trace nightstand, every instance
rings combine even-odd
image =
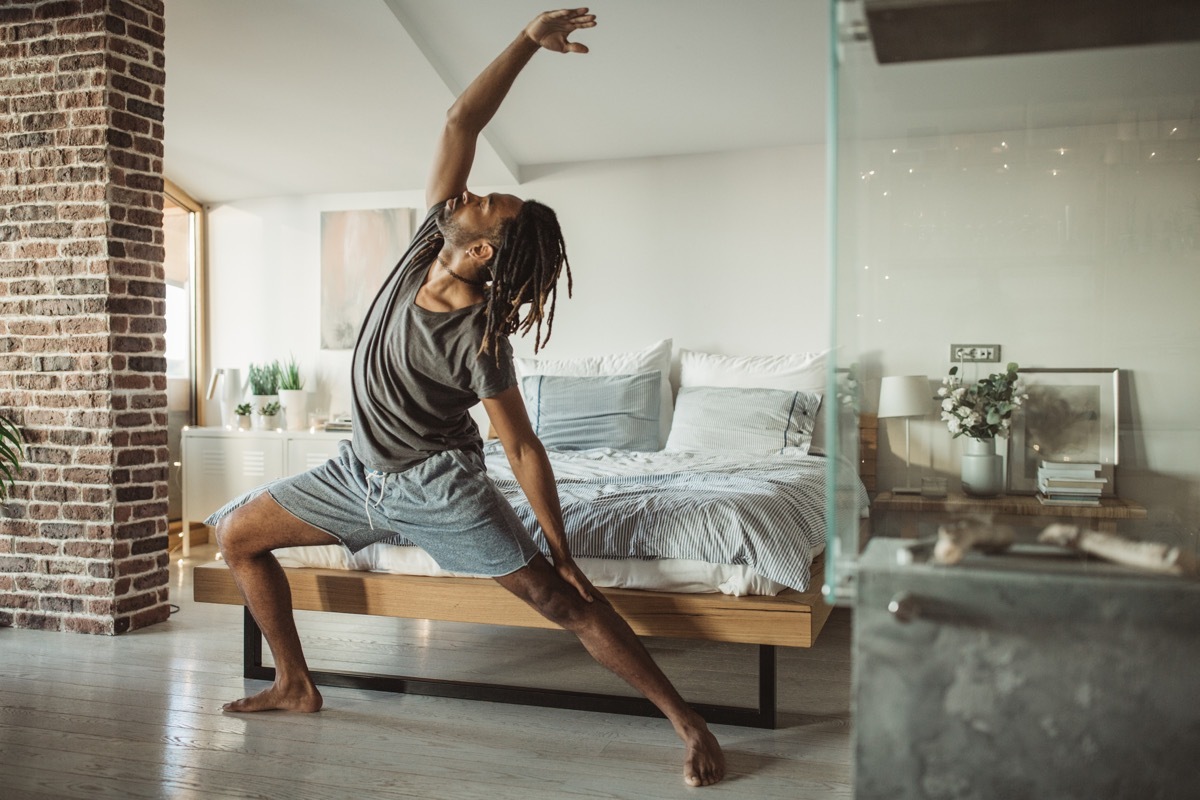
[[[1102,532],[1115,532],[1119,521],[1147,518],[1147,509],[1136,502],[1114,497],[1101,498],[1101,506],[1048,506],[1041,504],[1035,496],[1009,495],[987,498],[977,498],[954,492],[943,498],[933,498],[916,495],[900,495],[882,491],[871,504],[872,533],[876,536],[897,536],[905,538],[917,538],[920,523],[939,524],[956,518],[986,516],[996,523],[1024,526],[1059,521],[1091,527]]]

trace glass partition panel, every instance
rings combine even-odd
[[[853,562],[862,544],[853,492],[860,471],[875,476],[870,533],[931,537],[956,500],[968,501],[966,514],[1006,523],[1031,542],[1049,522],[1061,521],[1179,547],[1195,556],[1200,532],[1200,431],[1194,398],[1200,394],[1200,330],[1194,309],[1200,294],[1200,42],[1188,41],[881,63],[879,42],[889,37],[890,56],[921,59],[939,55],[939,37],[988,39],[968,26],[902,31],[919,45],[896,47],[895,18],[867,12],[886,3],[833,0],[829,146],[833,331],[843,411],[828,439],[835,443],[826,592],[840,603],[853,598]],[[1009,362],[1018,364],[1018,395],[1028,395],[995,440],[1000,484],[994,494],[965,471],[968,420],[943,421],[939,390],[952,369],[965,390],[1006,371]],[[869,460],[882,379],[892,376],[925,376],[929,406],[878,418],[878,466],[854,469]],[[1038,468],[1069,462],[1100,465],[1082,498],[1047,491]],[[1038,35],[1035,18],[1012,41],[979,45],[985,53],[1029,49],[1056,37]],[[1086,28],[1103,33],[1120,29],[1120,20],[1089,19]]]

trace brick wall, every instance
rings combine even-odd
[[[0,0],[0,410],[20,423],[28,442],[27,465],[10,502],[0,509],[0,625],[109,634],[135,629],[167,619],[167,431],[162,213],[162,158],[164,83],[164,10],[162,0]]]

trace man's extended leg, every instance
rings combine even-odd
[[[293,616],[290,587],[284,573],[271,551],[279,547],[337,544],[334,537],[300,520],[285,510],[268,493],[264,493],[232,512],[217,525],[217,541],[226,562],[272,652],[276,667],[276,678],[271,687],[255,695],[226,704],[225,711],[245,712],[278,709],[314,712],[321,708],[322,698],[311,678],[303,653]]]
[[[600,663],[642,693],[665,714],[688,749],[685,765],[685,781],[694,786],[714,784],[723,778],[725,768],[724,756],[716,739],[710,732],[704,720],[689,707],[657,665],[626,621],[605,601],[598,599],[591,603],[586,602],[575,588],[562,579],[546,558],[537,555],[526,568],[495,579],[503,586],[528,603],[548,619],[575,633],[589,653]]]

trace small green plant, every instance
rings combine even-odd
[[[281,404],[278,402],[271,402],[264,405],[260,408],[260,413],[264,416],[273,416],[279,413],[281,409]]]
[[[250,403],[243,403],[235,406],[235,414],[239,416],[250,416],[252,412],[252,407]]]
[[[251,363],[249,367],[249,378],[251,394],[259,396],[274,395],[278,393],[280,378],[280,370],[279,361],[259,365]]]
[[[16,423],[0,414],[0,500],[6,499],[15,486],[14,482],[20,471],[23,452],[23,439]]]
[[[288,361],[281,366],[279,370],[279,388],[282,390],[302,390],[304,387],[304,382],[294,356],[290,356]]]

